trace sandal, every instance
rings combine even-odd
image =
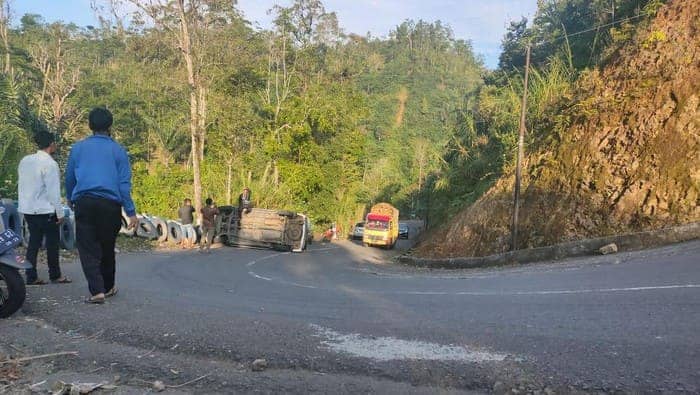
[[[27,285],[30,286],[46,285],[48,284],[45,280],[41,279],[37,279],[31,282],[27,282]]]
[[[56,279],[52,279],[51,282],[55,284],[67,284],[72,283],[72,280],[67,277],[64,276]]]
[[[105,297],[107,298],[115,296],[118,292],[118,290],[115,285],[115,287],[112,287],[109,291],[105,293]]]
[[[85,303],[92,304],[104,304],[105,302],[105,298],[104,294],[97,294],[99,295],[92,296],[86,299],[85,302]]]

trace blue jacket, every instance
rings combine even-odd
[[[107,135],[94,135],[73,144],[69,157],[65,176],[66,194],[68,201],[75,202],[82,196],[89,196],[105,198],[121,204],[128,216],[134,216],[136,211],[131,195],[131,170],[128,156],[124,148]]]

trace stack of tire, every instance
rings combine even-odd
[[[178,244],[187,239],[192,245],[198,242],[201,235],[197,226],[185,225],[178,221],[162,219],[162,218],[145,214],[138,215],[139,224],[136,229],[128,229],[128,217],[122,209],[120,233],[126,236],[144,238],[160,242],[171,241]],[[1,218],[6,229],[11,229],[22,237],[22,243],[26,247],[29,241],[29,229],[23,215],[18,211],[16,202],[10,199],[0,199],[0,205],[6,209]],[[64,220],[60,227],[60,247],[70,251],[76,247],[75,216],[73,210],[64,206]]]
[[[189,240],[191,244],[197,243],[200,236],[199,230],[195,227],[191,225],[184,225],[178,221],[162,219],[162,218],[145,214],[137,215],[139,220],[139,224],[136,229],[128,229],[128,215],[122,210],[122,226],[119,232],[125,236],[134,237],[139,237],[160,242],[170,241],[177,244],[181,243],[185,240]]]
[[[0,205],[6,209],[2,219],[6,229],[11,229],[16,233],[21,236],[23,245],[26,247],[29,241],[29,229],[27,223],[24,218],[23,214],[19,213],[16,202],[9,199],[0,199]],[[59,231],[60,236],[59,243],[60,247],[67,250],[71,250],[75,248],[75,219],[73,211],[70,208],[64,207],[64,220],[60,226]]]

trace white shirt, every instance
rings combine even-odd
[[[24,214],[50,214],[55,212],[58,218],[64,217],[64,211],[61,204],[60,187],[60,178],[58,165],[52,157],[43,150],[39,150],[34,154],[25,156],[20,162],[18,169],[19,180],[18,181],[18,211]]]

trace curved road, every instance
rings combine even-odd
[[[197,392],[335,392],[418,393],[509,390],[553,392],[588,391],[700,391],[700,241],[653,250],[502,269],[459,271],[431,271],[389,264],[392,252],[366,248],[353,241],[316,245],[302,255],[264,250],[220,248],[205,256],[191,251],[120,255],[117,280],[122,292],[102,307],[82,304],[86,287],[77,263],[67,265],[67,272],[79,281],[69,286],[32,287],[24,313],[13,319],[4,341],[20,343],[42,353],[78,348],[81,356],[58,361],[55,369],[88,372],[98,365],[124,377],[178,381],[209,375],[188,389]],[[35,342],[23,341],[28,321],[43,321],[45,331],[34,332]],[[270,367],[264,372],[250,372],[249,363],[257,358],[266,358]]]

